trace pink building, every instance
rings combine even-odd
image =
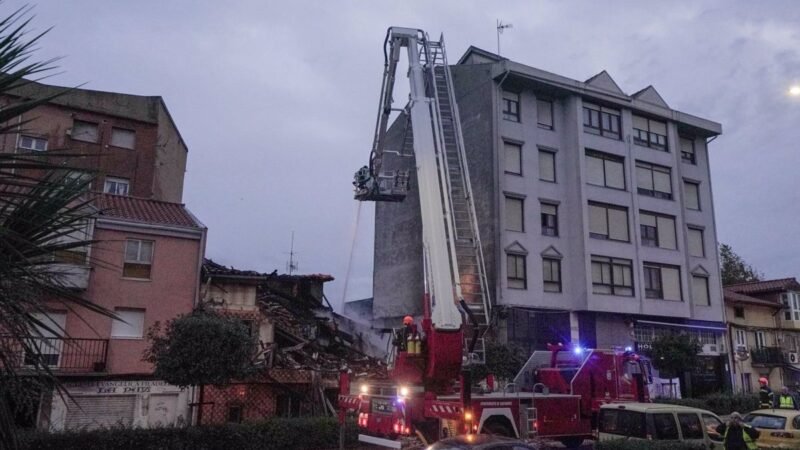
[[[191,311],[197,299],[207,229],[181,204],[118,195],[98,194],[95,204],[99,211],[91,229],[96,243],[88,252],[87,265],[74,265],[76,287],[85,288],[85,297],[103,307],[116,313],[124,322],[83,310],[76,311],[52,310],[46,318],[66,329],[66,337],[41,338],[47,349],[45,358],[53,371],[59,376],[74,399],[66,402],[59,396],[45,395],[40,404],[36,426],[54,430],[119,425],[144,427],[189,422],[189,392],[152,378],[152,366],[141,359],[147,345],[146,334],[149,327]]]

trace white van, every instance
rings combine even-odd
[[[668,440],[678,440],[702,444],[708,448],[714,448],[716,444],[722,445],[722,437],[716,431],[717,426],[723,422],[712,412],[700,409],[668,404],[646,403],[621,403],[619,404],[608,404],[601,406],[598,419],[598,439],[602,441],[617,439]]]

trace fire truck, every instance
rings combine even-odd
[[[351,380],[347,372],[341,374],[339,404],[341,419],[349,412],[357,417],[360,441],[400,449],[403,436],[418,435],[428,442],[456,434],[485,432],[523,438],[544,437],[558,440],[573,448],[591,436],[600,404],[624,401],[648,401],[645,366],[630,349],[596,350],[558,344],[532,354],[514,381],[497,392],[473,392],[471,365],[483,363],[482,336],[490,326],[491,304],[458,109],[442,37],[436,42],[420,29],[392,27],[387,32],[384,44],[385,61],[378,116],[369,164],[357,171],[354,178],[355,198],[361,201],[403,202],[413,183],[419,197],[422,234],[424,289],[421,329],[408,329],[398,335],[390,360],[389,380],[382,381]],[[409,101],[403,108],[393,108],[394,81],[403,49],[408,55]],[[387,131],[390,117],[395,111],[407,123],[400,148],[387,148]],[[413,170],[403,169],[403,159],[412,157],[415,164]]]

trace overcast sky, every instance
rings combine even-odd
[[[652,83],[672,108],[723,123],[724,134],[711,144],[712,181],[719,238],[769,277],[800,276],[800,98],[786,95],[791,84],[800,82],[800,9],[795,1],[726,1],[502,2],[432,1],[163,1],[53,0],[36,3],[34,28],[55,27],[42,41],[38,57],[64,56],[59,64],[65,73],[48,81],[68,86],[85,82],[88,89],[163,96],[188,146],[189,156],[183,201],[209,228],[207,256],[236,268],[285,272],[292,230],[301,273],[330,273],[338,279],[325,290],[332,303],[341,301],[354,234],[355,252],[346,299],[371,296],[372,205],[361,205],[360,225],[354,233],[358,205],[352,198],[352,173],[367,161],[373,133],[383,62],[382,44],[386,28],[393,25],[426,29],[432,37],[444,33],[451,63],[472,44],[496,52],[496,18],[514,25],[502,35],[502,55],[522,63],[582,81],[605,69],[629,95]],[[7,0],[1,6],[7,12],[24,3]]]

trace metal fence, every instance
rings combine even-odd
[[[108,345],[108,339],[85,339],[29,336],[21,340],[4,334],[0,339],[0,349],[7,357],[13,366],[18,369],[34,368],[37,364],[48,366],[53,372],[78,373],[105,372],[107,363]],[[29,352],[25,350],[25,346],[38,349],[38,352]]]

